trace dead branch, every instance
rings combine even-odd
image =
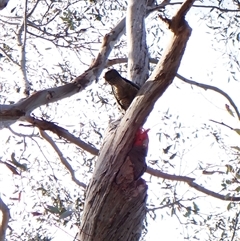
[[[234,220],[233,233],[231,239],[231,241],[234,241],[234,238],[236,234],[236,231],[239,229],[237,227],[239,222],[239,218],[240,212],[238,212],[237,211],[236,216]]]

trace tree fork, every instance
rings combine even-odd
[[[124,190],[121,185],[116,185],[115,178],[127,155],[132,146],[134,136],[138,128],[143,125],[154,106],[156,101],[166,90],[172,82],[178,70],[188,40],[191,34],[191,29],[185,20],[185,16],[194,3],[194,0],[186,0],[183,4],[175,16],[168,23],[173,35],[170,45],[148,80],[140,90],[122,119],[117,129],[112,129],[106,137],[100,152],[93,175],[87,190],[85,204],[79,234],[79,240],[84,241],[108,241],[119,240],[126,241],[139,240],[143,226],[143,222],[146,212],[147,185],[142,178],[130,185]]]

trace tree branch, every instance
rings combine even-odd
[[[75,176],[75,172],[72,167],[63,155],[62,153],[55,143],[48,134],[44,131],[40,129],[40,133],[43,138],[48,141],[53,148],[57,153],[61,161],[61,162],[66,168],[69,171],[73,181],[74,182],[79,186],[85,189],[86,188],[86,184],[79,181]]]
[[[76,137],[72,134],[68,132],[69,131],[53,123],[42,119],[43,120],[39,120],[33,117],[30,117],[30,116],[25,119],[34,126],[38,127],[41,130],[47,130],[51,131],[59,136],[64,138],[70,142],[75,144],[86,151],[92,154],[93,155],[98,155],[99,150],[88,144]]]
[[[147,0],[129,0],[128,3],[126,19],[126,33],[127,37],[128,57],[128,78],[140,86],[144,84],[148,76],[149,62],[149,58],[147,49],[146,38],[145,21],[147,5]]]
[[[229,102],[233,107],[237,115],[239,120],[240,120],[240,114],[238,109],[234,102],[228,94],[222,90],[217,87],[209,85],[196,82],[188,79],[184,77],[179,74],[176,74],[176,78],[177,77],[186,83],[197,86],[205,90],[207,90],[209,89],[214,91],[224,96]]]
[[[26,0],[25,0],[24,5],[24,12],[23,21],[21,27],[19,28],[18,35],[18,44],[20,47],[20,69],[22,76],[22,80],[24,84],[24,90],[23,92],[24,96],[28,96],[29,95],[30,87],[29,82],[27,78],[26,58],[26,47],[27,23],[27,5],[28,1]]]
[[[60,137],[61,136],[63,137],[72,143],[76,144],[76,145],[94,155],[98,155],[99,150],[84,142],[70,133],[65,129],[56,125],[54,123],[43,120],[39,120],[32,117],[30,117],[26,120],[29,122],[40,129],[41,133],[45,133],[47,135],[43,130],[47,130],[51,131],[56,134]],[[174,181],[186,182],[188,185],[199,191],[209,195],[216,198],[223,200],[239,201],[240,199],[240,198],[236,197],[227,197],[223,195],[218,194],[207,189],[193,182],[196,179],[184,176],[173,175],[165,173],[159,170],[154,169],[150,167],[147,167],[147,173],[154,176]],[[63,164],[69,171],[70,172],[73,179],[79,186],[79,181],[75,178],[74,171],[71,167],[69,163],[67,161],[63,156],[63,155],[55,144],[54,143],[54,147],[51,143],[53,143],[52,139],[48,136],[48,137],[43,136],[53,147],[58,154],[60,159]]]
[[[162,178],[174,181],[179,181],[187,183],[189,186],[203,193],[218,199],[225,201],[240,201],[240,197],[236,197],[227,195],[222,195],[218,193],[211,191],[198,184],[193,181],[196,179],[190,177],[174,175],[163,173],[162,171],[154,169],[150,167],[147,167],[147,171],[145,171],[151,175]]]
[[[210,119],[210,121],[224,126],[228,128],[229,128],[229,129],[234,131],[235,129],[228,125],[222,122],[220,122]]]
[[[41,133],[45,133],[47,135],[43,130],[47,130],[51,131],[56,134],[60,137],[61,136],[63,137],[72,143],[76,144],[76,145],[94,155],[98,155],[99,150],[84,142],[70,133],[65,129],[56,125],[54,123],[43,120],[39,120],[35,118],[31,117],[28,117],[27,121],[36,126],[40,129]],[[232,201],[239,201],[240,199],[239,197],[227,197],[223,195],[218,194],[207,189],[199,185],[194,182],[195,179],[193,178],[188,177],[184,176],[173,175],[165,173],[159,170],[154,169],[150,167],[147,167],[147,173],[154,176],[174,181],[186,182],[188,185],[199,191],[209,195],[216,198],[223,200]],[[54,146],[50,143],[53,143],[52,139],[48,136],[48,137],[43,136],[53,147],[58,154],[60,159],[63,164],[69,171],[70,172],[73,179],[79,186],[78,182],[80,182],[75,178],[74,171],[71,167],[70,165],[64,157],[56,145]],[[48,139],[46,138],[50,138],[50,140]]]

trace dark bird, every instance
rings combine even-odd
[[[112,90],[115,97],[120,107],[126,111],[137,94],[137,93],[139,90],[139,86],[128,80],[122,77],[115,69],[112,69],[106,72],[104,77],[106,81],[107,82],[112,86]]]

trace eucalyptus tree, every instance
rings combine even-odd
[[[125,173],[122,167],[126,167],[128,154],[132,147],[137,130],[143,126],[152,112],[157,101],[171,85],[175,77],[189,84],[214,91],[223,96],[230,102],[231,106],[227,105],[227,112],[240,116],[237,107],[227,93],[214,86],[199,83],[184,77],[177,73],[191,35],[191,16],[187,22],[186,17],[195,9],[200,9],[206,23],[214,21],[218,22],[218,18],[229,19],[238,17],[238,8],[233,4],[233,9],[227,9],[222,1],[210,6],[208,2],[197,5],[191,0],[180,3],[139,0],[130,0],[126,3],[115,1],[59,1],[37,0],[5,4],[0,18],[1,30],[1,91],[0,122],[3,135],[2,140],[1,167],[10,177],[13,192],[4,203],[5,188],[1,190],[0,206],[2,214],[1,239],[14,240],[51,240],[51,226],[61,229],[65,226],[78,230],[77,234],[69,232],[69,239],[82,240],[143,240],[149,219],[156,219],[158,210],[165,209],[167,215],[177,217],[183,226],[183,219],[188,233],[182,236],[190,239],[203,235],[210,240],[237,238],[238,220],[237,203],[240,199],[236,194],[238,190],[238,178],[217,180],[218,185],[223,187],[223,193],[216,192],[196,180],[194,171],[189,175],[175,175],[174,171],[176,167],[174,160],[181,159],[179,153],[185,149],[179,142],[189,138],[181,128],[181,121],[173,120],[175,133],[170,134],[166,128],[173,118],[169,112],[163,112],[159,122],[163,123],[159,136],[165,136],[167,146],[162,146],[159,160],[148,160],[146,175],[139,180],[132,180],[134,170],[130,167]],[[119,113],[109,87],[103,80],[102,73],[113,67],[141,87],[126,113]],[[217,199],[228,202],[229,214],[217,213],[200,213],[201,208],[197,203],[202,194]],[[202,133],[212,133],[220,147],[224,147],[234,159],[235,153],[227,148],[220,136],[209,123],[203,127]],[[226,172],[236,176],[238,161],[236,157],[230,165],[226,159],[222,165],[226,165]],[[208,171],[205,164],[198,163],[203,175],[219,173],[224,174],[219,171]],[[164,189],[155,200],[148,189]],[[125,175],[121,182],[115,182],[119,171]],[[185,195],[186,185],[197,192]],[[163,42],[165,34],[171,34],[170,40]],[[23,219],[20,228],[18,222],[20,214]],[[221,27],[209,26],[214,32]],[[194,138],[192,135],[189,142],[189,149]],[[236,30],[231,36],[239,36]]]

